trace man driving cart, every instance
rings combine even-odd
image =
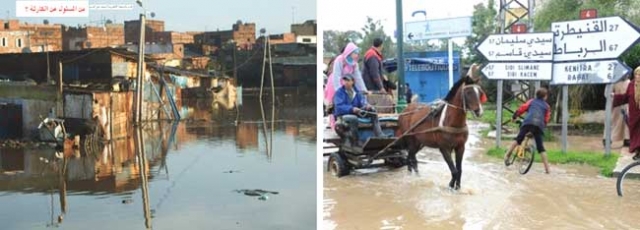
[[[361,146],[358,142],[358,119],[359,117],[372,119],[371,120],[375,137],[380,137],[384,136],[379,123],[378,117],[373,107],[367,103],[365,97],[354,85],[354,79],[352,75],[348,74],[343,76],[343,86],[338,89],[333,97],[334,107],[333,114],[337,120],[336,131],[344,140],[346,146]]]

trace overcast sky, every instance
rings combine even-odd
[[[319,0],[319,16],[322,30],[355,30],[359,31],[366,22],[367,16],[381,20],[387,34],[393,36],[396,25],[396,0],[378,0],[374,1],[368,0]],[[403,22],[418,21],[426,20],[424,14],[418,14],[414,17],[412,17],[413,12],[422,10],[427,12],[427,19],[436,19],[454,17],[471,16],[473,12],[473,5],[484,2],[486,4],[487,0],[449,0],[445,1],[425,0],[403,0]],[[456,42],[461,39],[455,39]]]
[[[298,24],[310,19],[316,19],[316,2],[307,0],[183,0],[179,1],[167,0],[144,0],[144,4],[148,11],[155,12],[155,19],[164,20],[166,30],[181,31],[224,30],[229,30],[238,19],[244,22],[255,22],[258,30],[265,27],[270,34],[289,32],[293,19]],[[42,23],[43,19],[47,19],[52,23],[60,23],[72,25],[98,23],[104,17],[120,24],[124,21],[137,19],[141,10],[135,3],[135,0],[89,0],[89,4],[134,4],[135,9],[127,11],[117,11],[93,10],[89,12],[89,18],[19,18],[22,21],[26,21],[30,23]],[[1,0],[0,9],[0,18],[4,19],[8,17],[15,18],[16,14],[15,0]]]

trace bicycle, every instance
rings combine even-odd
[[[508,166],[513,164],[518,159],[518,165],[519,173],[523,175],[527,173],[530,169],[534,161],[535,152],[535,148],[531,142],[533,135],[530,131],[525,136],[525,138],[514,150],[515,153],[512,153],[511,158],[507,160],[508,164],[505,164]],[[522,121],[517,119],[516,123],[520,126],[522,126]]]
[[[640,177],[640,167],[636,167],[640,165],[640,160],[636,160],[623,169],[622,170],[618,176],[618,181],[616,181],[616,188],[618,191],[618,196],[622,197],[624,187],[623,185],[627,177],[632,177],[634,178],[629,180],[631,180],[635,179],[636,184],[629,185],[626,187],[630,187],[625,191],[631,191],[640,192],[640,181],[636,180]]]

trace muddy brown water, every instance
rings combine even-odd
[[[392,169],[388,168],[359,170],[346,177],[336,178],[326,171],[326,156],[324,163],[324,180],[323,223],[324,229],[350,230],[369,229],[520,229],[640,229],[638,218],[640,207],[640,181],[632,181],[625,186],[637,188],[638,194],[627,194],[624,198],[616,195],[615,178],[606,178],[599,176],[597,170],[591,167],[575,165],[552,165],[552,174],[545,175],[541,164],[535,163],[529,173],[523,176],[512,167],[506,168],[500,160],[483,155],[483,146],[478,137],[479,124],[471,123],[471,134],[463,164],[462,187],[460,191],[452,191],[447,187],[451,175],[439,152],[431,149],[425,149],[419,155],[419,175],[409,174],[406,168]]]
[[[138,155],[134,137],[118,140],[96,152],[67,159],[67,170],[63,177],[60,173],[64,160],[54,161],[53,148],[12,150],[0,149],[0,230],[50,229],[200,229],[314,229],[317,224],[317,200],[316,170],[317,158],[315,152],[316,140],[315,95],[293,92],[277,93],[277,105],[275,129],[264,134],[258,97],[245,95],[243,104],[239,109],[223,110],[210,101],[192,103],[187,110],[195,121],[185,121],[176,126],[165,123],[148,123],[142,131],[145,155]],[[261,189],[279,192],[264,200],[233,191],[241,189]],[[148,170],[141,170],[139,162],[146,162]],[[267,119],[271,115],[270,105],[266,103]],[[272,146],[272,150],[267,151],[267,146]]]

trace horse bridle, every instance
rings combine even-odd
[[[471,84],[469,85],[463,85],[462,91],[462,95],[463,107],[461,108],[458,106],[453,105],[447,102],[446,101],[447,105],[457,109],[460,109],[466,112],[468,111],[467,107],[466,100],[465,90],[469,88],[473,88],[474,91],[477,98],[478,102],[480,102],[480,94],[482,90],[480,86],[475,84]],[[482,111],[482,108],[480,104],[480,108]]]

